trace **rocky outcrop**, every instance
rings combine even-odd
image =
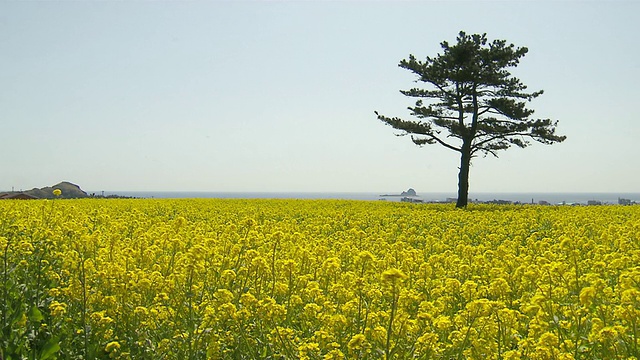
[[[30,190],[17,192],[8,192],[3,194],[5,199],[14,198],[30,198],[28,197],[43,199],[51,199],[56,198],[53,192],[58,188],[61,192],[60,198],[84,198],[90,196],[77,185],[69,182],[64,181],[55,185],[41,188],[35,188]]]

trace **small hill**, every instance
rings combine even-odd
[[[379,195],[382,197],[396,197],[405,196],[412,197],[416,197],[417,195],[416,191],[412,188],[410,188],[406,191],[402,191],[401,194],[389,194]]]
[[[47,187],[40,188],[36,188],[22,192],[24,193],[38,198],[45,199],[51,199],[55,198],[53,191],[58,188],[62,193],[59,198],[83,198],[88,197],[88,194],[79,187],[79,186],[69,182],[64,181],[55,185]]]
[[[417,195],[416,191],[413,188],[409,188],[407,191],[403,191],[401,194],[401,196],[417,196]]]

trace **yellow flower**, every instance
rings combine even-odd
[[[67,309],[67,305],[63,303],[61,303],[57,301],[52,301],[50,305],[49,304],[49,309],[52,316],[55,317],[61,316],[65,314]]]
[[[634,329],[640,317],[640,292],[636,279],[640,278],[640,249],[637,238],[640,207],[503,207],[474,205],[471,211],[459,212],[447,205],[408,207],[398,203],[267,200],[177,200],[115,199],[106,203],[98,199],[66,200],[42,220],[42,204],[0,202],[0,255],[11,270],[5,274],[9,284],[18,284],[47,298],[47,328],[34,310],[16,319],[21,325],[59,334],[59,347],[68,349],[76,339],[85,337],[107,357],[124,358],[146,353],[169,359],[187,358],[186,341],[196,339],[209,358],[224,359],[247,353],[250,358],[286,356],[301,359],[379,358],[388,341],[390,358],[495,358],[500,350],[505,359],[564,359],[576,354],[584,358],[631,358]],[[123,329],[134,329],[154,342],[131,338]],[[80,322],[79,309],[89,316],[87,325]]]
[[[61,195],[62,193],[63,192],[59,189],[54,189],[53,191],[53,195],[55,195],[57,197]]]
[[[558,345],[558,339],[556,335],[552,333],[547,332],[543,334],[542,334],[539,340],[539,346],[542,348],[547,349],[556,348]]]
[[[420,344],[421,347],[425,347],[426,349],[430,349],[436,346],[437,342],[438,342],[438,338],[437,334],[429,332],[425,333],[417,339],[417,343]]]
[[[314,355],[317,356],[317,355],[320,351],[319,344],[317,343],[304,343],[298,347],[298,354],[300,359],[311,359],[310,355]]]
[[[134,309],[134,313],[139,316],[143,318],[145,318],[146,317],[148,313],[148,309],[142,306],[138,306]]]
[[[352,354],[356,354],[369,347],[365,335],[361,334],[357,334],[352,337],[348,344],[348,348],[350,353]]]
[[[586,306],[590,306],[593,302],[594,299],[596,295],[596,289],[592,287],[586,287],[581,290],[581,291],[579,295],[579,299],[581,304]]]
[[[323,360],[341,360],[345,358],[343,353],[338,349],[334,349],[324,355]]]
[[[613,342],[615,338],[619,335],[617,331],[614,327],[608,326],[609,327],[605,327],[599,331],[598,338],[601,342]]]
[[[445,315],[440,315],[435,319],[434,324],[437,329],[441,331],[445,331],[449,329],[452,325],[452,323],[449,317]]]
[[[121,347],[121,345],[116,341],[111,341],[113,342],[109,342],[105,347],[105,351],[109,353],[114,352],[118,352]]]
[[[403,280],[409,277],[400,270],[395,268],[391,269],[387,270],[382,273],[382,280],[386,282],[395,283],[396,283]]]

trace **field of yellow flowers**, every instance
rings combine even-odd
[[[463,211],[452,206],[382,202],[322,200],[248,200],[61,199],[50,201],[0,201],[0,354],[3,359],[491,359],[639,359],[640,322],[640,206],[555,207],[474,205]]]

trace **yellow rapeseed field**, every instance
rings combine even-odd
[[[56,199],[52,201],[0,201],[0,354],[3,359],[426,359],[639,359],[640,319],[640,206],[555,207],[474,205],[463,211],[448,205],[422,205],[387,202],[316,200],[158,200]]]

